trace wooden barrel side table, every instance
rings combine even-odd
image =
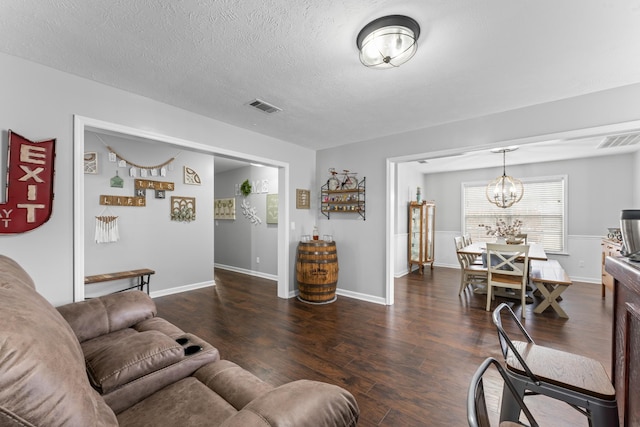
[[[338,265],[337,250],[335,242],[328,242],[321,240],[314,240],[306,242],[300,242],[297,249],[296,266],[296,275],[299,291],[298,297],[301,301],[316,304],[327,304],[336,300],[336,290],[338,278]]]

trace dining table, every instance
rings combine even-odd
[[[544,261],[549,260],[542,244],[535,242],[530,242],[526,244],[529,246],[529,260],[535,260]],[[481,256],[486,253],[486,242],[478,242],[465,246],[458,250],[459,253],[470,255]],[[516,292],[511,292],[507,289],[503,288],[497,288],[494,292],[495,296],[512,299],[520,300],[520,295]],[[474,293],[481,294],[486,294],[486,288],[482,287],[479,287],[474,290]],[[533,297],[527,294],[526,301],[529,304],[534,302]],[[534,284],[532,288],[536,288]],[[531,289],[534,291],[537,289]]]
[[[529,246],[529,260],[539,260],[544,261],[548,260],[546,253],[541,243],[531,242],[526,244]],[[465,246],[458,250],[459,253],[471,255],[482,256],[483,253],[486,253],[486,242],[478,242]]]

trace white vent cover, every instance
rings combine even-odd
[[[254,99],[256,100],[251,101],[248,105],[257,109],[261,111],[269,114],[277,112],[282,111],[282,109],[275,106],[259,99]]]
[[[624,134],[617,135],[613,135],[605,137],[603,141],[597,146],[598,149],[609,148],[621,147],[635,145],[640,142],[640,132]]]

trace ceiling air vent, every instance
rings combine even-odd
[[[640,133],[636,132],[637,133],[632,133],[616,135],[606,136],[603,140],[597,147],[598,149],[611,148],[629,146],[635,145],[640,142]]]
[[[277,112],[282,111],[282,109],[275,106],[259,99],[255,99],[255,100],[247,104],[261,111],[269,114]]]

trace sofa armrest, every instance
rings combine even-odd
[[[155,317],[157,310],[154,302],[148,295],[140,291],[130,291],[117,293],[57,307],[58,310],[72,328],[80,342],[84,341],[115,331],[130,327],[144,320]]]
[[[348,427],[356,426],[359,415],[359,408],[353,395],[341,387],[321,382],[306,380],[298,380],[273,389],[263,394],[252,401],[241,410],[223,422],[220,427],[236,427],[259,426],[333,427],[333,426]]]

